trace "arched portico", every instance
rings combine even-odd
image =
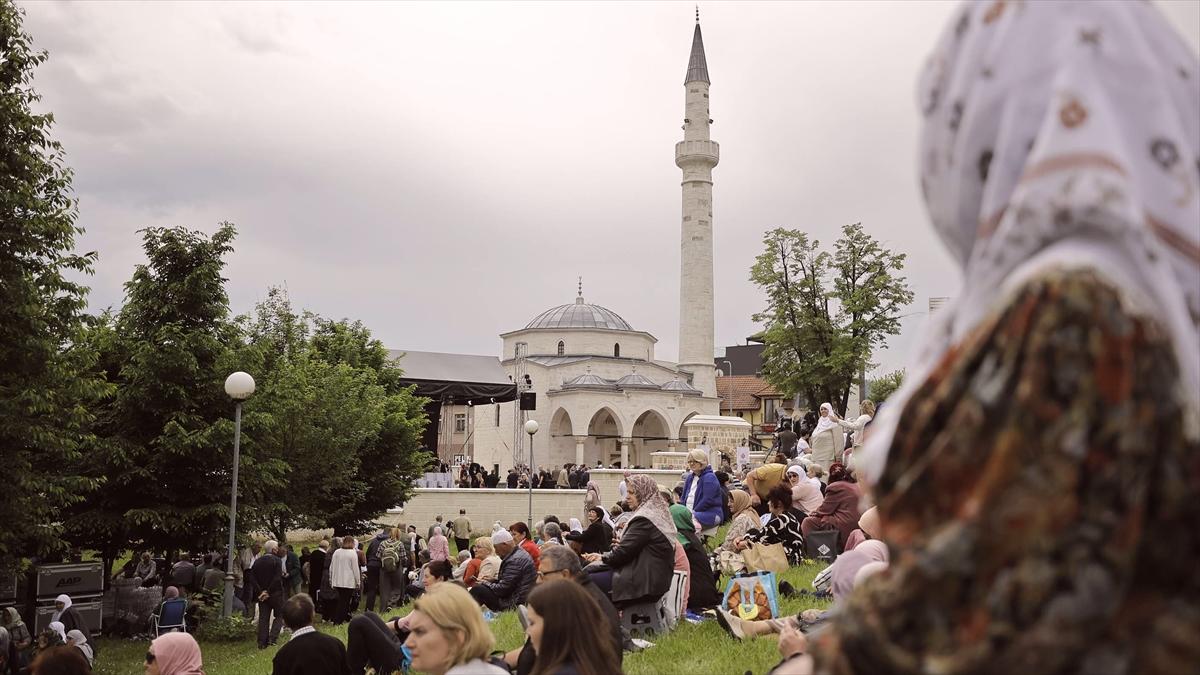
[[[621,455],[619,439],[625,436],[626,430],[619,415],[609,407],[605,406],[595,411],[589,421],[587,431],[588,439],[584,449],[584,459],[587,464],[592,465],[598,460],[609,466],[613,461],[619,461]]]
[[[631,434],[632,440],[632,446],[629,459],[631,464],[646,467],[652,466],[651,453],[666,450],[670,447],[671,434],[666,415],[654,409],[647,409],[638,416],[633,425]]]
[[[573,461],[575,454],[575,442],[572,435],[576,432],[571,415],[565,408],[559,407],[553,414],[551,418],[549,444],[550,442],[550,461],[555,464],[561,464],[567,461]]]

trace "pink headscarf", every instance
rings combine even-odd
[[[151,646],[162,675],[204,675],[201,652],[198,643],[190,634],[181,632],[171,632],[163,635],[153,640]]]
[[[879,562],[888,562],[889,556],[886,544],[878,540],[868,540],[855,547],[852,551],[846,552],[838,556],[833,565],[830,590],[835,602],[839,602],[853,590],[855,578],[860,569],[868,563]]]

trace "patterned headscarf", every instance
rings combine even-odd
[[[919,104],[925,117],[919,158],[922,188],[933,225],[965,270],[962,292],[933,319],[910,377],[879,417],[880,427],[868,441],[862,466],[870,479],[880,476],[903,405],[939,361],[1023,283],[1053,268],[1088,268],[1121,289],[1129,307],[1156,320],[1170,334],[1180,366],[1190,434],[1197,435],[1200,378],[1200,61],[1151,2],[965,3],[945,31],[920,80]]]
[[[652,478],[644,474],[633,474],[627,480],[628,491],[636,497],[639,503],[638,507],[633,513],[631,518],[644,517],[651,521],[670,541],[675,541],[677,531],[666,502],[660,494],[658,485]]]

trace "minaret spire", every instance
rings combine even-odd
[[[713,244],[712,170],[719,162],[719,145],[710,139],[709,79],[697,7],[697,18],[685,81],[685,99],[684,140],[675,146],[675,162],[682,171],[682,201],[679,342],[679,370],[691,373],[692,385],[701,391],[705,397],[716,398],[716,384],[714,360]]]

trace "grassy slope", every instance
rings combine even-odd
[[[678,673],[726,673],[740,675],[748,671],[758,674],[765,673],[779,660],[774,640],[764,639],[738,644],[726,635],[713,620],[699,625],[683,623],[672,633],[658,640],[655,647],[641,653],[625,655],[624,668],[629,675],[642,675]],[[260,675],[271,671],[271,660],[277,648],[273,647],[259,651],[252,641],[237,644],[203,643],[205,670],[208,675]],[[126,675],[142,672],[142,662],[148,643],[101,638],[99,644],[101,655],[95,672],[105,675]],[[506,612],[490,625],[497,639],[497,649],[510,650],[522,644],[523,636],[514,612]],[[807,565],[787,571],[782,577],[798,589],[811,589],[811,580],[822,566]],[[793,600],[780,599],[781,614],[793,615],[804,609],[828,606],[805,595]],[[319,629],[346,641],[346,628],[323,624]]]

